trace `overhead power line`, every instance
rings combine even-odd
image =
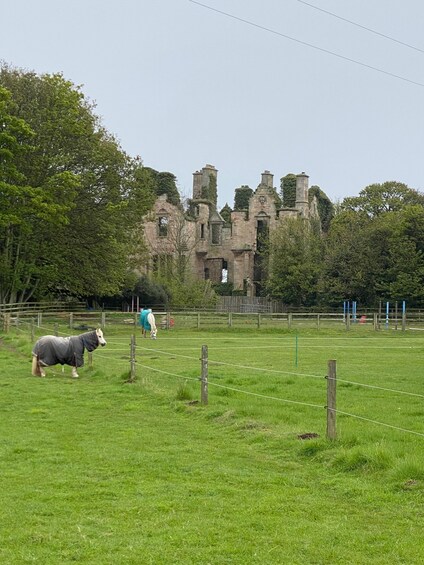
[[[212,11],[254,27],[308,47],[344,60],[380,73],[402,81],[422,87],[424,87],[424,83],[421,83],[376,67],[320,47],[315,45],[290,36],[235,15],[212,7],[197,1],[198,0],[187,0],[190,2]]]
[[[303,0],[297,0],[297,1],[314,9],[327,14],[333,17],[348,23],[352,25],[384,38],[397,43],[414,50],[424,53],[424,50],[420,48],[394,38],[372,29],[353,21],[321,8]]]

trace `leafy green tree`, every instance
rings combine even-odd
[[[345,198],[342,203],[342,209],[360,212],[364,212],[370,217],[374,217],[385,212],[393,212],[398,211],[408,205],[414,205],[416,204],[424,206],[424,195],[402,183],[394,181],[388,181],[381,184],[373,184],[366,187],[362,190],[357,197],[353,197]]]
[[[367,218],[362,214],[357,214],[351,211],[339,213],[334,219],[325,242],[325,252],[323,266],[323,275],[319,289],[324,301],[332,306],[338,306],[346,299],[351,299],[366,304],[375,300],[375,282],[372,275],[372,267],[369,256],[369,248],[366,233]]]
[[[67,221],[67,212],[71,209],[76,181],[75,177],[67,172],[58,173],[43,187],[30,186],[25,175],[22,171],[22,161],[36,149],[33,144],[34,133],[25,121],[12,113],[15,109],[11,99],[11,93],[0,85],[0,303],[11,303],[29,300],[36,291],[40,280],[39,273],[43,267],[38,258],[40,251],[49,252],[45,235],[51,229],[60,229]],[[56,198],[63,190],[67,191],[68,197]]]
[[[282,199],[283,207],[290,208],[294,208],[296,200],[296,174],[290,173],[280,179],[280,194]]]
[[[28,123],[34,133],[31,150],[26,150],[16,155],[15,166],[25,180],[25,185],[33,188],[39,195],[35,202],[44,202],[44,217],[28,213],[26,227],[16,235],[12,257],[25,267],[14,271],[14,287],[25,289],[25,293],[9,292],[8,300],[27,300],[30,295],[41,297],[49,294],[98,295],[113,294],[120,290],[129,266],[136,267],[134,251],[131,247],[134,230],[152,203],[151,183],[147,182],[139,160],[130,158],[122,151],[114,137],[106,131],[93,111],[94,105],[86,100],[81,90],[58,74],[41,76],[4,65],[0,68],[0,84],[11,92],[13,104],[11,115]]]
[[[386,296],[393,300],[406,300],[410,306],[420,307],[424,306],[424,207],[419,206],[407,206],[402,210],[390,215],[391,236],[389,242],[389,251],[390,265],[385,290]]]
[[[173,308],[189,309],[196,308],[211,308],[215,306],[217,297],[210,280],[205,281],[196,279],[189,275],[183,282],[176,279],[170,280],[164,285],[170,297],[170,303]]]
[[[322,245],[320,234],[312,229],[310,222],[297,218],[288,218],[276,229],[270,234],[269,255],[269,275],[266,285],[267,292],[274,297],[282,299],[285,303],[297,306],[308,306],[314,304],[317,298],[317,286],[321,271]]]

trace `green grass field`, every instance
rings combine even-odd
[[[1,531],[0,562],[7,564],[251,564],[420,564],[424,562],[424,386],[423,382],[424,336],[423,332],[307,330],[290,331],[245,329],[181,330],[160,331],[156,342],[137,335],[135,383],[128,383],[130,328],[109,326],[105,331],[108,346],[93,353],[93,366],[81,369],[79,379],[70,379],[70,368],[50,368],[45,379],[31,377],[29,330],[0,336],[0,527]],[[337,359],[337,441],[326,440],[326,375],[328,359]],[[209,405],[200,405],[200,346],[209,346]],[[39,335],[54,332],[41,328]]]

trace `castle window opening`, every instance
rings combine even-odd
[[[259,252],[263,250],[266,245],[267,241],[269,237],[269,228],[267,220],[257,220],[256,241],[256,250]]]
[[[200,239],[204,239],[205,237],[205,225],[206,224],[202,223],[200,225]]]
[[[168,233],[168,228],[169,220],[167,216],[159,216],[158,221],[158,233],[159,237],[167,237]]]
[[[223,260],[222,265],[221,278],[221,282],[224,283],[228,282],[228,265],[227,261]]]
[[[204,271],[204,278],[205,280],[209,280],[210,276],[209,268],[205,268]]]

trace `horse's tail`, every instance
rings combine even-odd
[[[41,376],[41,372],[39,360],[39,355],[33,355],[32,360],[32,375],[35,376]]]

